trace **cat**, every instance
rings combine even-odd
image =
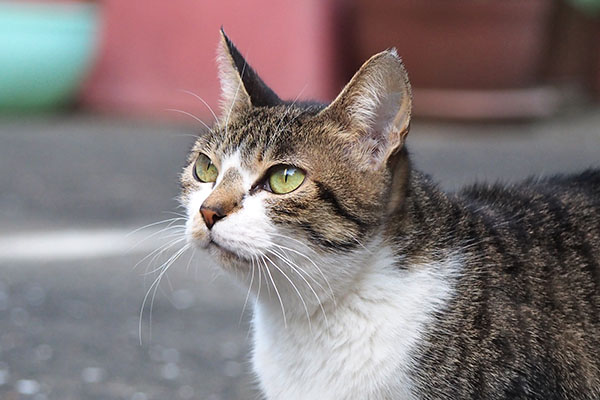
[[[405,144],[411,115],[411,90],[407,73],[395,50],[384,51],[367,60],[331,104],[281,100],[250,67],[223,30],[218,52],[219,77],[222,89],[222,114],[213,128],[197,138],[181,176],[181,200],[187,211],[186,234],[189,242],[205,250],[252,295],[254,304],[252,365],[266,399],[310,399],[600,399],[600,170],[589,170],[577,175],[532,179],[508,186],[478,184],[454,194],[443,193],[428,177],[413,168]]]

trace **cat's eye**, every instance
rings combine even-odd
[[[305,173],[301,169],[288,165],[280,165],[273,168],[268,175],[268,181],[267,181],[269,189],[274,193],[279,194],[284,194],[292,192],[302,184],[305,178]]]
[[[204,154],[201,153],[197,159],[195,163],[193,172],[194,176],[198,181],[207,183],[216,181],[218,175],[218,171],[216,167],[212,162],[210,158]]]

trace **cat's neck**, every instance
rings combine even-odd
[[[410,269],[397,268],[397,258],[389,246],[383,245],[370,259],[343,294],[336,298],[336,302],[326,302],[322,311],[314,314],[310,320],[300,315],[284,322],[279,309],[261,304],[254,315],[255,348],[253,357],[254,367],[270,398],[302,399],[307,398],[335,399],[340,398],[387,398],[386,393],[380,393],[372,376],[385,374],[385,381],[393,382],[393,387],[386,388],[406,399],[412,398],[413,383],[409,373],[414,351],[435,314],[445,308],[454,291],[454,279],[461,267],[460,255],[438,262],[413,264]],[[343,347],[351,351],[340,351]]]
[[[450,254],[455,254],[460,245],[461,238],[456,234],[457,223],[467,215],[466,211],[462,205],[442,190],[426,175],[416,170],[411,170],[405,184],[403,201],[399,207],[390,214],[382,229],[384,238],[388,241],[394,243],[394,252],[399,255],[406,265],[424,260],[433,261],[447,258]]]
[[[385,276],[403,275],[407,272],[430,267],[433,273],[438,273],[436,267],[456,258],[460,251],[460,246],[453,242],[454,218],[460,218],[464,211],[422,173],[415,171],[409,174],[400,210],[393,210],[368,242],[361,243],[351,252],[342,252],[317,256],[309,253],[314,259],[299,257],[293,260],[296,270],[291,272],[297,278],[304,271],[312,271],[317,267],[322,271],[338,271],[326,280],[321,280],[322,273],[305,274],[295,285],[281,272],[289,265],[282,265],[263,277],[265,285],[271,286],[274,280],[279,290],[262,291],[258,296],[257,304],[261,306],[265,315],[269,314],[284,325],[291,321],[298,321],[308,325],[339,309],[350,294],[363,298],[369,298],[372,287],[371,283]]]
[[[462,254],[449,248],[444,238],[453,220],[444,221],[444,214],[457,206],[422,174],[416,172],[410,176],[403,205],[406,211],[391,214],[376,236],[360,250],[355,250],[352,256],[339,254],[326,269],[339,271],[339,277],[348,277],[345,271],[352,270],[356,272],[350,279],[331,282],[336,289],[335,301],[328,298],[323,301],[322,308],[316,307],[309,312],[310,316],[295,312],[303,308],[296,298],[285,298],[287,319],[282,319],[282,310],[276,301],[260,302],[254,315],[255,347],[253,358],[254,367],[269,398],[321,398],[325,399],[346,398],[388,398],[372,380],[372,376],[384,374],[386,381],[393,382],[393,386],[386,389],[401,398],[412,398],[414,385],[409,370],[412,364],[414,350],[433,321],[433,316],[445,308],[453,295],[463,262]],[[352,351],[339,351],[341,344]],[[324,365],[337,366],[333,368],[320,368]]]

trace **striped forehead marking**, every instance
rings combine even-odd
[[[245,191],[249,190],[254,181],[257,177],[246,168],[242,164],[241,154],[239,150],[236,150],[235,152],[226,156],[221,160],[221,164],[218,179],[217,177],[216,185],[218,185],[226,175],[230,175],[230,170],[235,171],[241,178],[242,184]]]

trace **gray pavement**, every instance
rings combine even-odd
[[[86,115],[70,115],[0,120],[0,399],[168,400],[173,399],[233,400],[258,398],[248,371],[249,311],[239,322],[246,293],[203,262],[201,254],[186,253],[171,268],[155,298],[151,316],[147,306],[142,319],[142,342],[140,346],[138,327],[141,304],[156,274],[143,275],[169,257],[165,254],[149,266],[148,259],[133,269],[159,242],[153,239],[143,246],[125,251],[114,245],[114,251],[79,253],[60,248],[76,242],[57,239],[66,231],[93,248],[101,241],[90,233],[109,231],[115,238],[139,226],[174,216],[168,212],[177,211],[177,177],[196,127],[192,125],[141,122]],[[592,165],[600,166],[600,109],[589,109],[543,121],[513,124],[457,124],[415,121],[408,144],[417,166],[434,176],[449,191],[476,179],[514,181],[529,175],[575,171]],[[16,251],[10,239],[19,240],[22,250]],[[141,232],[151,236],[157,230],[149,228]]]

